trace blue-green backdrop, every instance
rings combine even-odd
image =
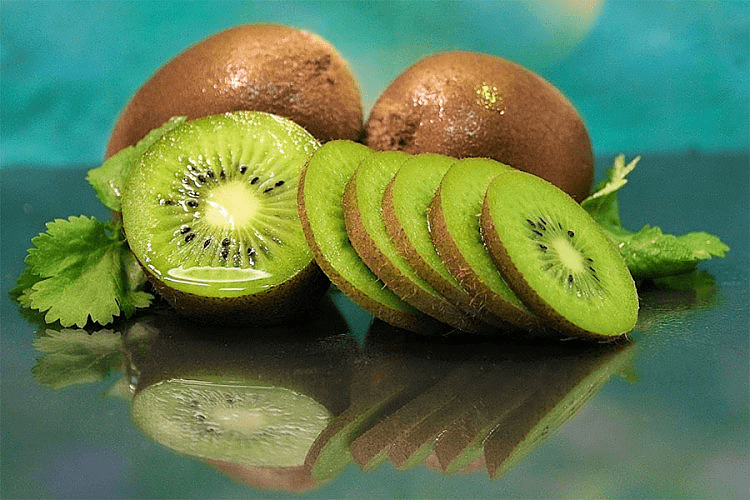
[[[190,45],[215,32],[245,22],[279,22],[314,31],[333,43],[349,62],[361,86],[366,113],[393,77],[428,53],[451,49],[477,50],[508,57],[542,74],[567,94],[581,112],[589,128],[597,155],[683,150],[748,150],[748,74],[750,8],[747,1],[547,0],[511,1],[228,1],[114,1],[110,0],[4,1],[0,3],[1,51],[0,166],[41,165],[93,165],[100,162],[111,127],[130,96],[162,64]]]

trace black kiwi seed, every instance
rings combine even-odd
[[[211,242],[211,239],[206,239],[203,244],[203,248],[206,249],[210,246]]]
[[[194,191],[191,190],[186,193],[189,197],[195,198],[199,198],[200,196],[200,194],[198,192]]]
[[[183,226],[180,228],[180,232],[181,234],[185,234],[191,231],[191,228],[188,226]]]
[[[244,174],[247,170],[249,168],[245,165],[241,165],[238,170],[240,174]]]
[[[572,230],[568,230],[567,233],[570,238],[573,238],[574,236],[574,232]]]
[[[282,180],[275,182],[275,187],[278,187],[283,185],[284,183],[284,181]]]
[[[201,174],[200,173],[197,177],[198,181],[202,183],[205,183],[207,180],[205,176]]]
[[[261,179],[258,177],[254,177],[250,182],[251,185],[253,185],[257,183]]]
[[[190,233],[186,235],[184,239],[186,243],[190,243],[196,236],[195,233]]]
[[[265,194],[269,192],[273,189],[273,187],[269,187],[264,190],[263,191],[264,195]]]
[[[199,204],[198,203],[197,201],[193,200],[189,200],[187,203],[188,206],[192,208],[197,208]]]
[[[229,238],[224,238],[221,243],[222,247],[227,247],[230,245],[231,241]]]

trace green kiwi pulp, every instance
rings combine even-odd
[[[491,159],[471,158],[458,161],[446,172],[435,195],[428,208],[428,217],[431,238],[438,254],[452,274],[471,297],[470,303],[483,321],[502,328],[511,325],[530,331],[539,331],[540,322],[513,292],[496,267],[484,244],[481,233],[479,219],[487,186],[494,177],[509,171],[510,167]]]
[[[320,295],[327,286],[327,280],[317,267],[305,239],[296,208],[297,186],[302,167],[320,143],[295,122],[267,113],[246,111],[216,115],[187,122],[169,132],[144,153],[125,182],[122,198],[123,223],[130,247],[157,288],[179,312],[210,322],[276,322],[299,312],[298,297]]]
[[[205,459],[236,462],[250,465],[273,466],[302,466],[312,444],[329,422],[331,414],[325,407],[311,398],[286,388],[249,380],[244,382],[224,383],[205,380],[169,379],[150,386],[135,395],[132,402],[131,415],[134,423],[147,435],[156,441],[181,453]]]
[[[447,300],[417,274],[399,252],[386,230],[382,212],[383,197],[387,187],[403,164],[412,157],[406,153],[395,151],[375,152],[363,161],[346,186],[343,199],[345,227],[352,245],[365,264],[400,298],[422,312],[456,329],[472,332],[478,330],[478,322],[455,305]]]
[[[453,158],[436,154],[422,154],[415,156],[404,163],[386,189],[382,204],[382,211],[386,230],[393,241],[398,251],[411,266],[416,274],[448,300],[462,308],[466,313],[475,316],[479,313],[471,306],[471,298],[447,267],[437,252],[431,238],[427,210],[446,172],[457,161]]]
[[[303,168],[297,195],[298,210],[305,237],[320,267],[335,285],[357,304],[375,316],[392,325],[412,331],[426,333],[431,332],[440,327],[439,323],[404,302],[389,290],[365,264],[350,243],[345,226],[343,212],[343,193],[348,182],[361,162],[373,153],[368,147],[346,140],[329,141],[315,152]]]
[[[605,340],[622,336],[634,328],[638,314],[638,297],[635,284],[621,256],[593,219],[569,196],[543,179],[521,171],[514,171],[498,176],[488,187],[481,214],[481,227],[492,257],[510,285],[527,306],[557,330],[575,335]]]

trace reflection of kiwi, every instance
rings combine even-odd
[[[293,122],[270,114],[257,112],[236,112],[187,122],[169,132],[146,151],[127,180],[122,197],[123,223],[132,250],[159,291],[181,313],[202,321],[274,323],[300,312],[299,304],[313,304],[329,283],[315,263],[305,240],[296,209],[297,184],[302,166],[319,144],[312,136]]]
[[[500,475],[524,457],[543,441],[570,420],[612,376],[622,371],[632,356],[636,345],[631,343],[611,343],[585,349],[571,350],[567,352],[549,352],[542,354],[534,364],[522,367],[518,371],[527,374],[532,383],[528,394],[523,403],[511,409],[494,422],[494,426],[488,436],[481,440],[476,440],[467,448],[483,448],[488,475],[495,477]],[[456,461],[456,467],[468,456],[464,453]],[[544,368],[541,372],[537,369],[543,362]]]
[[[388,186],[383,197],[383,218],[387,232],[393,241],[397,250],[410,265],[418,275],[449,301],[457,305],[472,316],[478,312],[470,305],[471,298],[447,267],[437,252],[431,238],[427,214],[427,209],[435,194],[444,175],[456,160],[450,157],[434,154],[422,154],[414,157],[404,163]]]
[[[343,319],[330,304],[308,322],[296,326],[253,329],[203,327],[178,319],[174,315],[160,316],[134,325],[125,336],[131,359],[130,370],[137,387],[132,402],[132,417],[135,424],[153,439],[177,451],[201,458],[254,466],[301,467],[312,444],[332,418],[348,407],[352,357],[356,348],[348,336],[341,336],[346,329]]]
[[[298,206],[304,233],[318,263],[334,284],[356,303],[375,316],[393,325],[413,331],[431,332],[441,326],[438,322],[421,313],[401,300],[389,290],[384,285],[359,257],[349,241],[344,223],[342,200],[345,187],[362,160],[371,155],[371,150],[360,144],[342,140],[328,142],[314,153],[303,170],[298,193]]]
[[[479,223],[479,216],[485,191],[492,178],[509,170],[507,166],[489,159],[472,158],[456,162],[446,173],[428,210],[431,235],[436,249],[448,268],[471,297],[471,304],[478,312],[481,319],[493,325],[501,326],[512,324],[527,330],[534,330],[540,324],[511,290],[493,263],[482,241]]]
[[[591,217],[571,198],[558,188],[538,177],[521,171],[512,171],[496,177],[489,186],[482,211],[481,224],[485,240],[493,258],[508,282],[528,307],[544,318],[557,330],[594,338],[610,339],[628,333],[636,323],[638,311],[638,297],[634,282],[621,256]]]
[[[477,329],[476,322],[464,312],[441,296],[436,290],[420,277],[398,251],[393,241],[387,233],[382,215],[382,201],[387,186],[394,177],[401,166],[411,157],[403,152],[389,151],[376,153],[363,160],[346,186],[343,200],[345,225],[352,244],[360,257],[387,286],[406,302],[423,312],[447,324],[464,331],[473,331]]]

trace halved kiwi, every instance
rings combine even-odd
[[[350,298],[368,312],[392,325],[412,331],[428,333],[440,328],[440,324],[404,302],[391,292],[365,264],[350,243],[344,223],[342,200],[345,186],[361,162],[373,153],[370,149],[360,144],[345,140],[329,141],[315,152],[303,168],[297,195],[298,211],[305,237],[319,265],[332,282]]]
[[[495,266],[483,242],[480,229],[479,218],[486,189],[493,178],[508,171],[510,167],[490,159],[471,158],[458,161],[446,172],[428,209],[428,216],[431,237],[438,254],[447,267],[471,297],[471,306],[476,310],[483,321],[501,327],[514,325],[528,331],[539,330],[539,321],[512,291]]]
[[[304,236],[296,207],[298,181],[302,167],[319,144],[308,132],[292,121],[267,113],[246,111],[216,115],[183,123],[157,141],[143,154],[125,183],[122,199],[123,224],[131,249],[157,289],[177,311],[199,321],[227,323],[276,323],[303,312],[300,304],[312,304],[328,287],[328,280],[315,263]]]
[[[521,171],[512,171],[496,177],[488,187],[482,210],[481,227],[492,258],[512,288],[528,307],[545,320],[556,330],[574,335],[602,340],[611,340],[626,334],[635,326],[638,315],[638,296],[634,281],[618,251],[587,212],[565,193],[545,180]]]
[[[448,268],[437,252],[431,238],[427,210],[444,176],[457,159],[437,154],[422,154],[415,156],[404,163],[388,186],[383,197],[382,210],[386,231],[393,241],[397,250],[410,265],[418,276],[431,285],[434,289],[448,300],[462,308],[466,313],[474,316],[478,313],[471,303],[471,298]]]
[[[387,151],[375,153],[364,159],[348,183],[343,195],[344,219],[347,233],[356,252],[369,268],[400,298],[422,312],[454,328],[465,331],[476,331],[479,327],[479,323],[445,298],[419,276],[398,251],[386,230],[382,214],[382,206],[385,190],[400,168],[411,156],[403,152]]]

